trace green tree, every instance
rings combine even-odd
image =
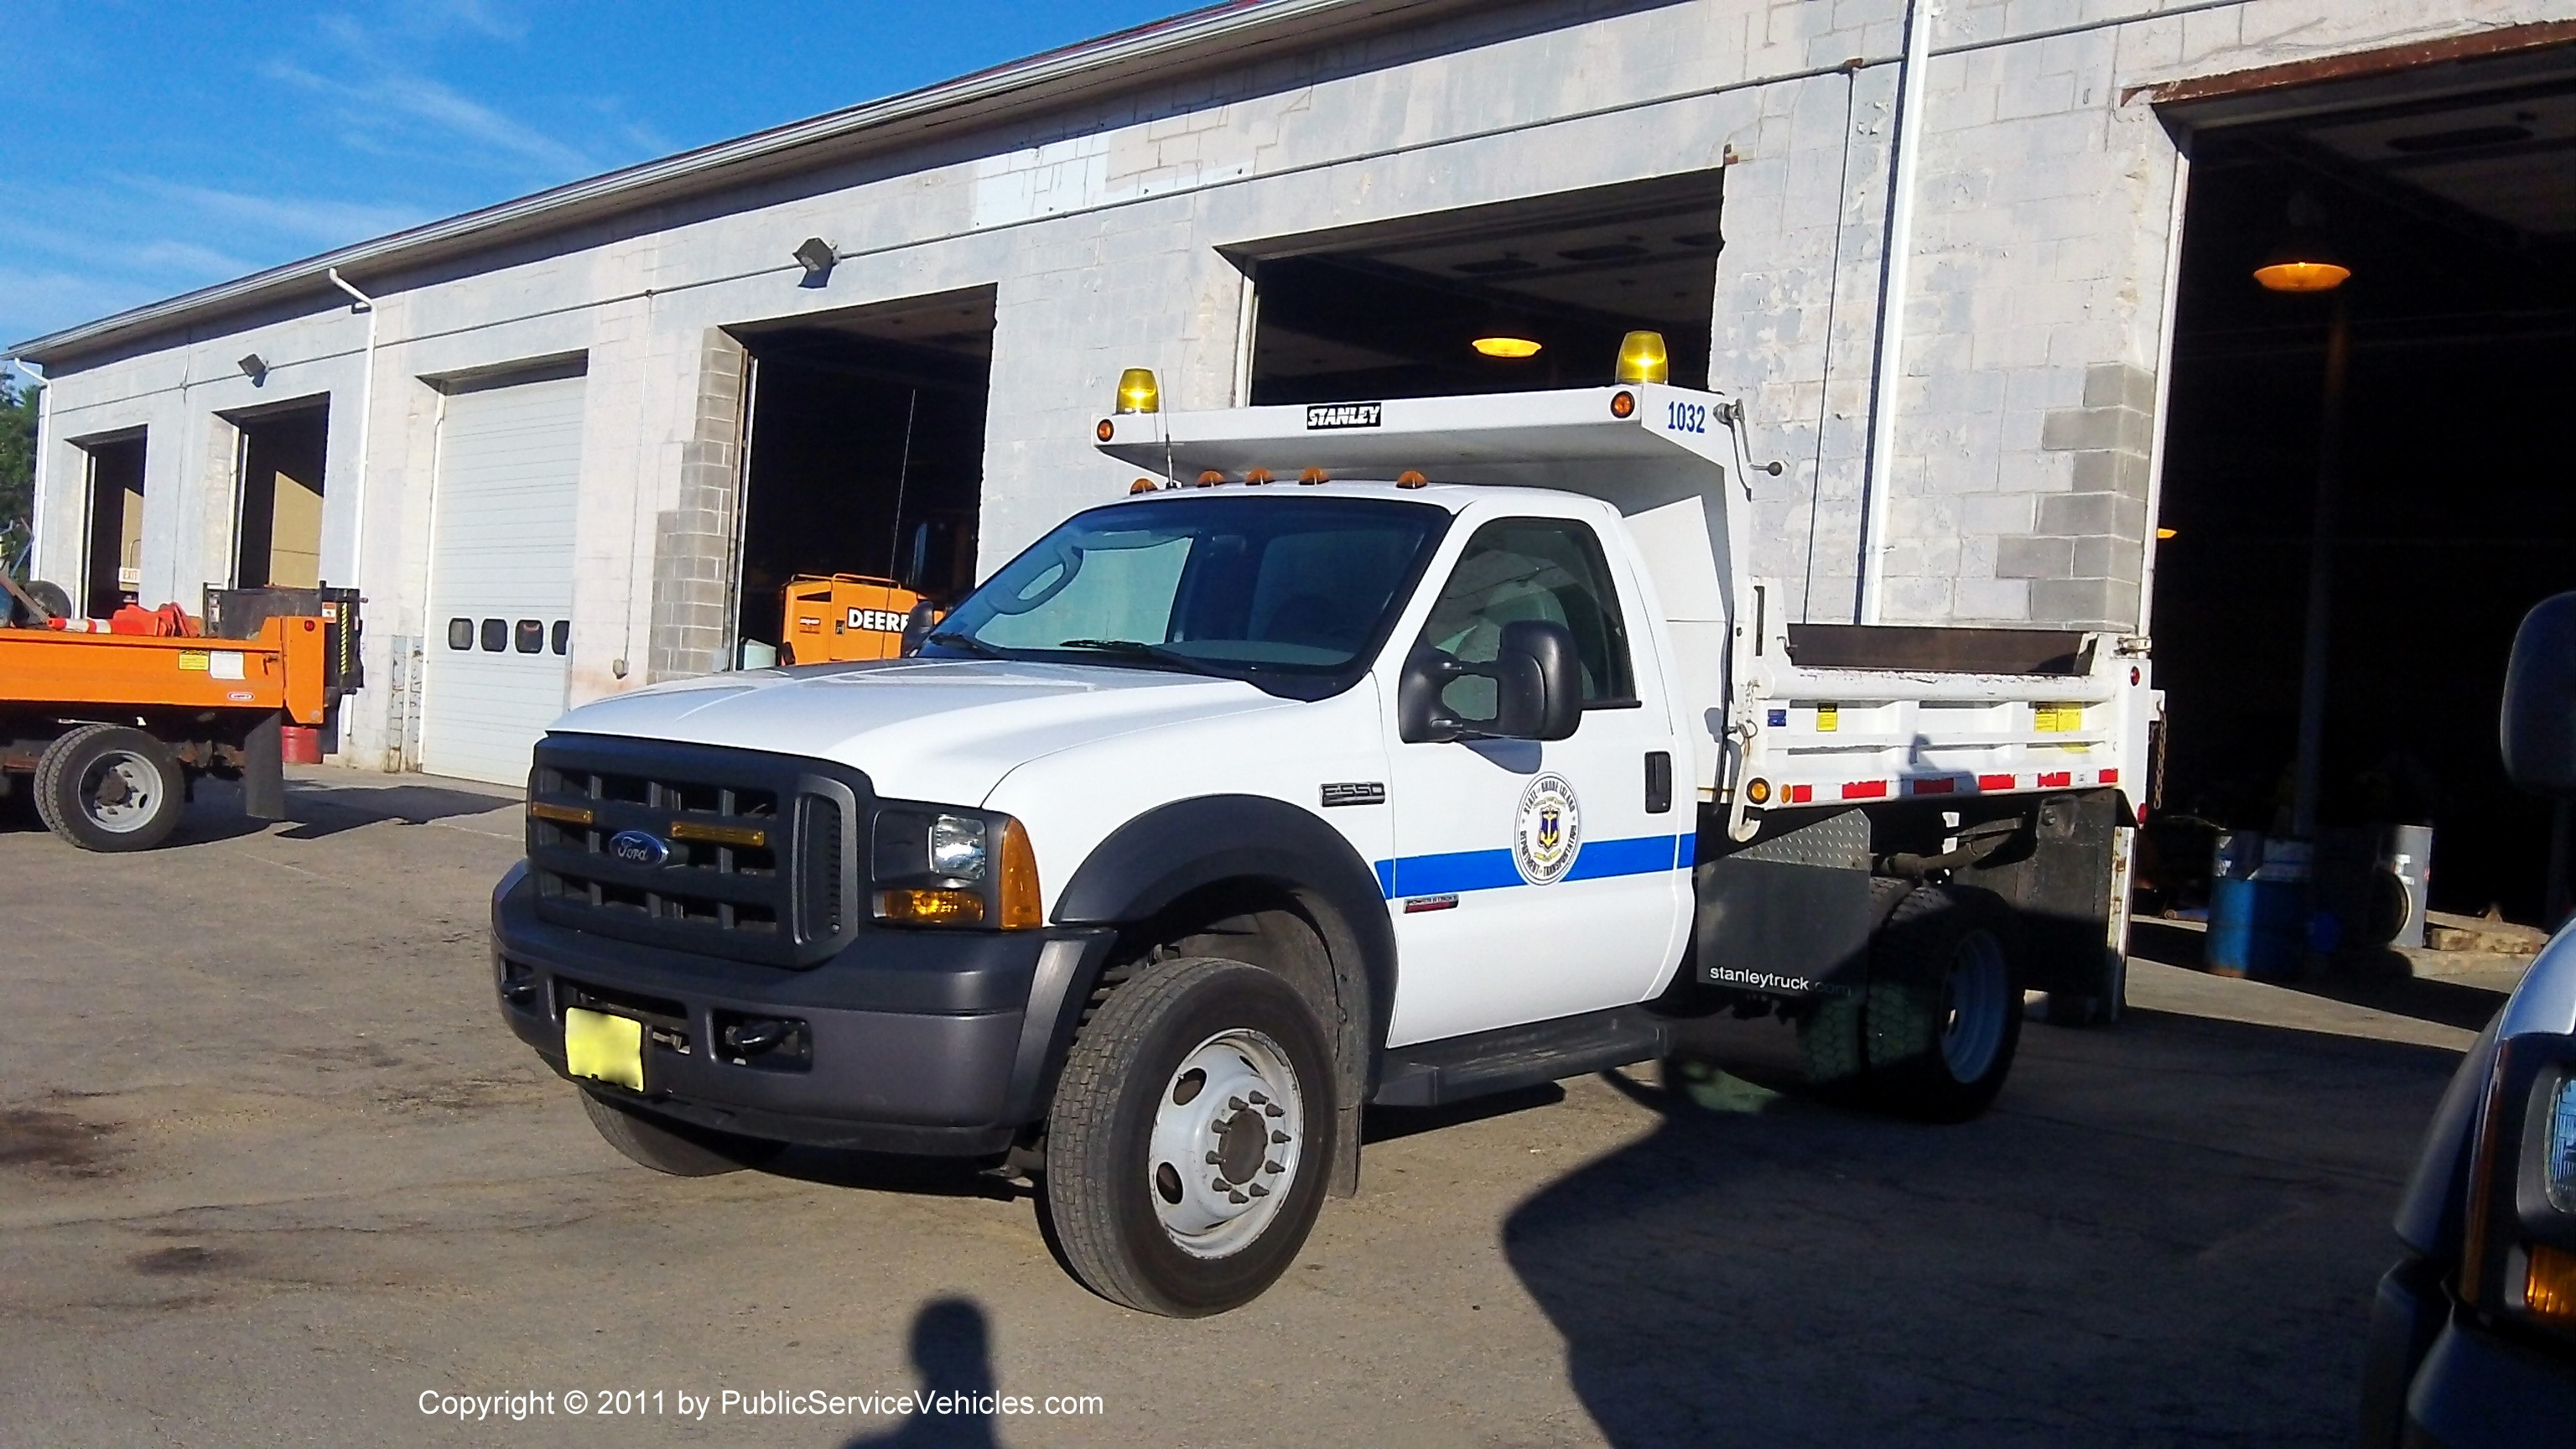
[[[34,465],[37,450],[38,400],[42,384],[29,385],[15,375],[0,377],[0,566],[12,564],[31,535]]]

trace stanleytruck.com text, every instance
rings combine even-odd
[[[581,1417],[710,1419],[800,1417],[835,1418],[1044,1416],[1096,1416],[1106,1414],[1105,1399],[1098,1395],[1015,1395],[953,1392],[841,1393],[818,1389],[688,1391],[684,1390],[602,1388],[473,1394],[422,1390],[417,1401],[422,1415],[468,1422],[523,1421]]]

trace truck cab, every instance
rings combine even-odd
[[[1742,567],[1746,465],[1727,398],[1641,381],[1609,389],[1101,418],[1102,451],[1150,470],[1126,495],[1074,515],[999,570],[896,660],[741,672],[656,687],[575,709],[537,746],[526,858],[494,894],[496,985],[510,1027],[568,1079],[609,1141],[664,1171],[721,1171],[791,1142],[978,1157],[1034,1178],[1066,1265],[1097,1293],[1148,1312],[1203,1315],[1248,1302],[1294,1258],[1326,1194],[1357,1191],[1363,1106],[1437,1103],[1653,1058],[1688,1013],[1775,1010],[1797,1022],[1823,1075],[1892,1109],[1951,1120],[1983,1109],[2008,1072],[2026,984],[2114,1011],[2119,781],[2143,775],[2144,649],[2101,637],[2049,634],[1926,653],[1907,630],[1795,640]]]

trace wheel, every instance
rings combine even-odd
[[[38,813],[50,830],[79,847],[104,853],[149,849],[166,839],[184,811],[185,781],[181,769],[161,741],[140,730],[125,726],[90,724],[77,727],[53,741],[39,759],[34,791]]]
[[[1142,1311],[1183,1318],[1219,1313],[1252,1300],[1280,1276],[1302,1246],[1319,1211],[1335,1147],[1331,1065],[1324,1032],[1303,1000],[1279,977],[1250,965],[1211,957],[1155,963],[1113,991],[1073,1044],[1048,1119],[1042,1210],[1069,1271],[1100,1296]]]
[[[36,580],[23,585],[24,594],[48,616],[58,618],[70,617],[73,613],[69,592],[60,585],[46,580]],[[13,596],[0,600],[7,607],[0,612],[5,618],[0,621],[16,627],[38,627],[43,621]]]
[[[1929,1121],[1962,1122],[1983,1112],[2000,1090],[2015,1054],[2022,1020],[2022,1000],[2001,904],[1988,894],[1946,887],[1914,890],[1898,903],[1873,942],[1864,1031],[1872,1096],[1883,1109]]]
[[[695,1177],[719,1175],[758,1166],[784,1151],[785,1144],[688,1126],[614,1103],[582,1088],[579,1094],[592,1125],[606,1142],[635,1163],[669,1175]]]
[[[1869,1061],[1865,1031],[1866,986],[1856,985],[1843,995],[1820,994],[1806,1015],[1798,1019],[1798,1035],[1808,1080],[1830,1097],[1864,1102],[1868,1094]],[[1879,876],[1870,880],[1872,929],[1888,918],[1896,904],[1914,888],[1911,881]]]

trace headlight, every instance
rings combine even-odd
[[[1019,821],[1001,813],[889,804],[879,807],[871,835],[872,909],[879,921],[910,926],[1032,928],[1042,924],[1041,902],[1033,849]]]
[[[2510,1321],[2563,1334],[2576,1334],[2576,1037],[2533,1034],[2507,1038],[2500,1046],[2478,1126],[2470,1179],[2461,1274],[2463,1298]]]
[[[987,827],[984,820],[942,813],[932,820],[928,838],[929,863],[932,873],[973,881],[983,880],[987,872]]]

